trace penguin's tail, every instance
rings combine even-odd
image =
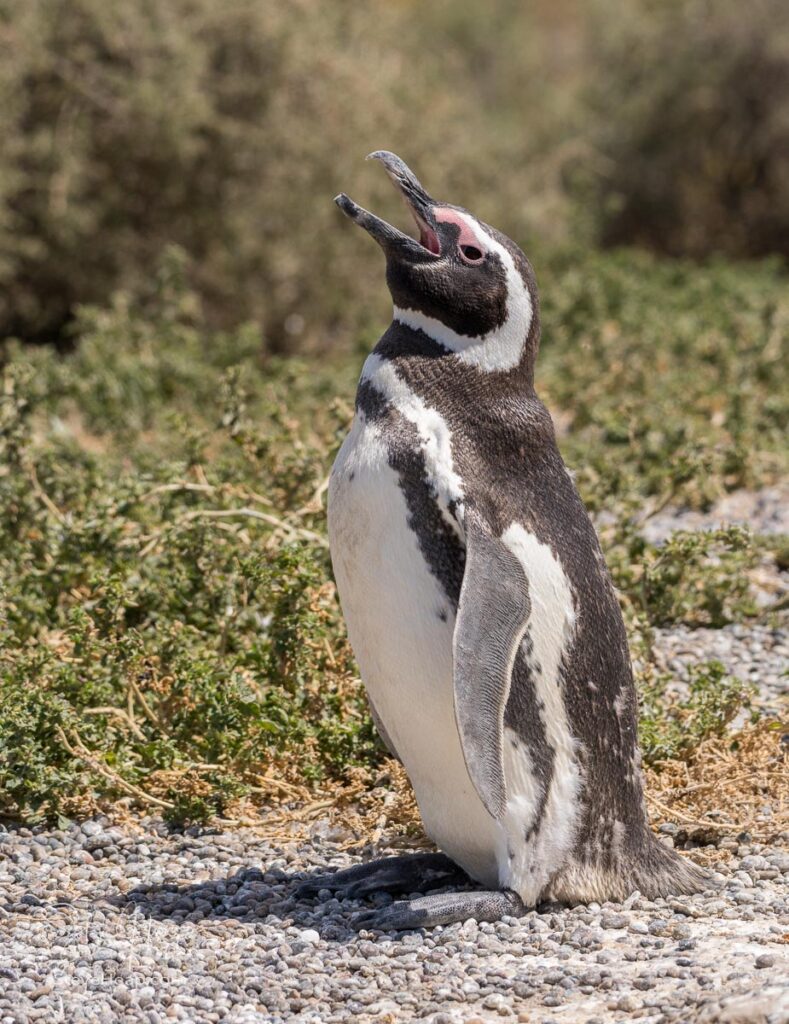
[[[573,904],[624,900],[637,890],[648,899],[692,894],[715,888],[715,883],[709,873],[661,842],[645,827],[637,842],[629,845],[629,849],[617,851],[618,856],[607,850],[596,858],[573,859],[558,872],[542,895],[540,900],[553,900]]]
[[[631,867],[630,878],[631,891],[638,889],[648,900],[662,897],[692,894],[714,888],[715,884],[709,873],[671,848],[664,845],[649,833],[640,857]]]

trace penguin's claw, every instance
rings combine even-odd
[[[294,896],[298,899],[306,898],[318,895],[321,890],[326,890],[333,891],[332,881],[333,875],[320,875],[313,879],[303,882],[297,886],[294,892]]]
[[[368,930],[385,932],[389,931],[408,930],[426,926],[425,915],[414,909],[411,905],[415,901],[401,901],[388,907],[365,911],[352,916],[351,925],[356,931]]]
[[[504,916],[521,916],[527,909],[515,892],[506,891],[477,891],[434,894],[395,903],[385,907],[360,913],[354,916],[350,924],[357,930],[376,930],[380,931],[407,930],[445,925],[472,919],[480,922],[500,920]]]
[[[294,893],[297,898],[303,898],[316,896],[323,890],[328,890],[343,899],[362,899],[377,892],[387,892],[392,884],[383,879],[376,880],[375,876],[365,879],[343,882],[337,879],[339,872],[335,875],[321,875],[298,886]]]

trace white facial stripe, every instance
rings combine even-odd
[[[521,358],[533,315],[533,309],[529,293],[509,251],[495,239],[470,215],[458,213],[466,222],[470,230],[484,242],[485,246],[499,256],[506,272],[507,294],[507,314],[503,325],[485,334],[473,337],[457,333],[439,320],[415,310],[394,307],[394,319],[412,328],[421,330],[444,347],[457,354],[461,361],[487,372],[510,370],[517,366]]]
[[[434,409],[427,406],[397,374],[393,364],[373,353],[366,359],[362,372],[362,379],[371,382],[394,407],[397,411],[416,427],[425,457],[425,467],[430,485],[436,497],[442,516],[462,540],[463,536],[457,519],[450,510],[450,504],[454,502],[458,516],[461,510],[464,493],[462,481],[454,468],[451,445],[451,432],[445,419]]]
[[[575,741],[570,731],[560,681],[561,660],[572,639],[575,621],[572,589],[560,563],[549,548],[518,523],[514,523],[502,534],[502,541],[520,561],[527,576],[531,609],[528,622],[528,633],[532,646],[529,662],[534,681],[536,696],[541,705],[540,715],[547,741],[554,750],[554,773],[542,821],[533,844],[519,851],[509,870],[516,874],[519,870],[518,857],[524,858],[520,869],[525,870],[526,862],[550,865],[561,864],[573,843],[581,779],[575,751]],[[506,777],[508,795],[507,816],[521,819],[531,806],[532,814],[536,806],[533,787],[525,787],[518,775],[524,772],[524,767],[514,778]],[[527,819],[522,824],[527,828],[535,822]],[[534,879],[543,885],[547,879]],[[513,749],[511,760],[517,755]]]

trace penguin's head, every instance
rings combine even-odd
[[[395,304],[395,318],[428,334],[465,360],[487,370],[509,370],[520,364],[532,365],[539,334],[537,287],[532,267],[519,247],[506,236],[478,220],[464,208],[432,199],[402,159],[387,151],[376,151],[367,158],[380,161],[405,201],[418,227],[419,238],[413,238],[356,204],[344,192],[334,199],[340,209],[378,241],[386,256],[388,285]]]

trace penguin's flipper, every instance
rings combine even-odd
[[[466,560],[453,641],[455,715],[466,765],[475,788],[486,809],[496,820],[502,816],[506,802],[506,790],[503,766],[503,720],[517,650],[526,629],[530,608],[526,575],[519,559],[490,529],[476,510],[468,507],[465,518]]]

